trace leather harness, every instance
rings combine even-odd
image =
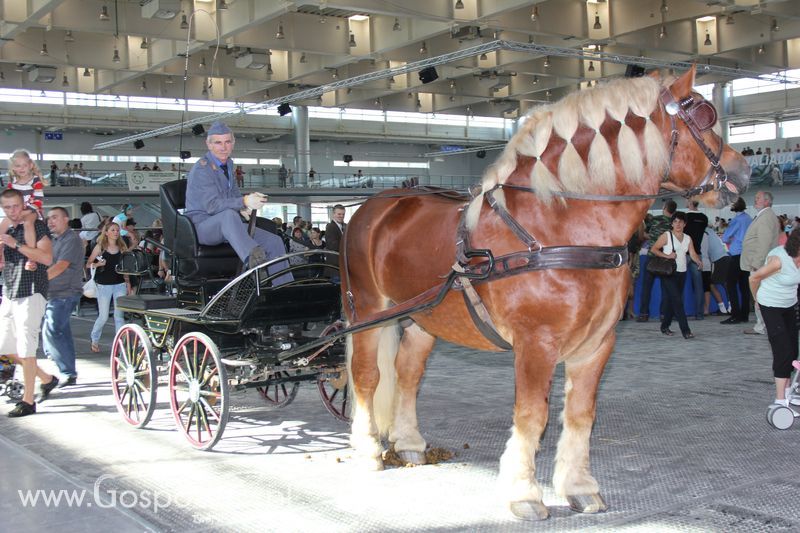
[[[497,330],[486,307],[475,289],[474,285],[528,272],[547,269],[613,269],[621,267],[628,262],[627,246],[544,246],[519,223],[495,198],[494,191],[506,189],[521,192],[536,193],[534,188],[499,183],[482,195],[493,211],[525,246],[526,250],[495,257],[490,249],[473,249],[469,242],[469,233],[466,227],[466,207],[476,198],[478,191],[473,189],[469,194],[422,186],[381,196],[390,197],[433,195],[464,201],[456,233],[456,261],[443,282],[406,301],[358,321],[356,314],[354,298],[350,290],[345,294],[353,321],[347,331],[355,332],[373,327],[389,320],[406,317],[434,307],[442,302],[449,290],[461,290],[469,313],[477,329],[491,342],[504,351],[513,347]],[[719,160],[723,147],[721,139],[716,153],[709,148],[702,137],[703,132],[711,128],[716,121],[716,111],[712,104],[702,99],[696,103],[692,95],[677,102],[666,87],[660,92],[659,99],[671,121],[669,160],[661,183],[668,180],[678,140],[676,117],[680,118],[711,164],[701,184],[688,190],[636,195],[616,195],[588,194],[556,191],[552,193],[563,198],[594,201],[631,201],[662,198],[679,195],[690,197],[720,188],[729,179]],[[346,233],[343,251],[345,281],[350,287],[346,251]],[[477,257],[485,260],[474,263]]]

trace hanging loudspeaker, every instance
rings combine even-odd
[[[202,124],[197,124],[192,127],[192,131],[194,135],[199,136],[204,134],[205,130]]]
[[[292,112],[291,107],[288,103],[285,103],[278,106],[277,110],[280,116],[284,116],[291,113]]]
[[[433,67],[428,67],[419,71],[419,78],[422,83],[425,84],[435,81],[439,76],[435,68]]]
[[[476,154],[477,158],[482,159],[486,157],[486,151],[484,150],[480,150],[476,152]]]
[[[351,163],[353,160],[353,156],[351,155],[344,155],[343,157],[343,161],[346,163]]]
[[[134,141],[134,148],[138,150],[144,147],[144,141],[140,139],[138,139]]]
[[[640,77],[644,76],[645,72],[645,68],[641,66],[632,64],[626,66],[625,77],[629,78],[634,77]]]

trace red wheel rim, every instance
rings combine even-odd
[[[317,384],[321,399],[327,411],[336,418],[342,421],[349,422],[351,418],[347,415],[349,404],[349,391],[348,387],[346,369],[344,367],[337,369],[332,369],[328,372],[340,371],[340,378],[335,380],[321,376],[317,379]],[[320,336],[324,337],[345,328],[343,321],[336,321],[324,329]],[[339,383],[343,378],[344,384]]]
[[[192,446],[201,449],[210,449],[220,438],[227,419],[227,395],[225,391],[225,370],[220,364],[219,356],[213,344],[205,335],[189,333],[181,340],[174,350],[170,365],[169,377],[170,401],[173,415],[178,426]]]
[[[261,394],[262,398],[269,404],[275,407],[282,407],[287,405],[293,401],[297,394],[300,384],[299,382],[282,382],[268,385],[264,387],[257,387],[257,391]],[[280,377],[287,377],[291,374],[285,371],[280,371],[275,374]]]
[[[127,423],[136,427],[142,427],[149,421],[155,406],[155,390],[157,386],[155,370],[152,366],[149,342],[144,331],[138,326],[127,324],[120,329],[114,340],[111,355],[112,388],[117,408]]]

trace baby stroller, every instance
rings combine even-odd
[[[773,403],[768,407],[767,416],[768,422],[776,428],[782,430],[788,429],[792,427],[797,412],[800,412],[800,408],[792,406],[800,406],[800,361],[795,360],[792,364],[795,369],[791,380],[785,396],[788,401],[788,407],[780,404]]]
[[[24,388],[23,384],[14,377],[16,368],[16,365],[12,359],[6,356],[0,355],[0,395],[7,395],[13,400],[17,401],[22,400]]]

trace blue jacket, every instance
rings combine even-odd
[[[232,160],[228,159],[227,163],[230,180],[226,178],[216,159],[209,151],[197,161],[189,172],[185,205],[185,215],[196,224],[227,209],[238,211],[244,207],[242,194],[235,183]]]
[[[728,227],[723,234],[722,238],[723,242],[727,244],[729,249],[729,254],[732,256],[741,255],[742,251],[742,242],[747,230],[752,222],[752,218],[746,212],[741,212],[731,220]]]

